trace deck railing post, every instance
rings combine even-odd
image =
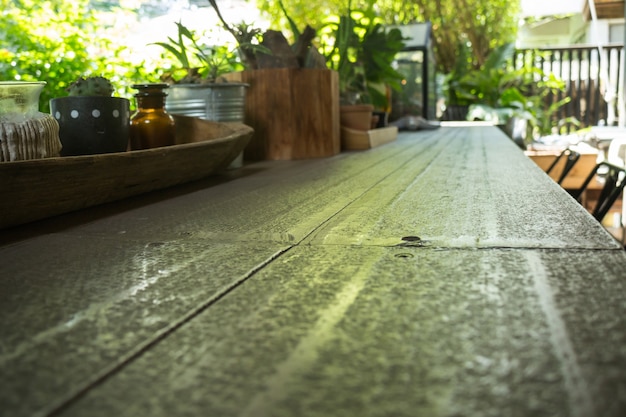
[[[574,116],[580,123],[580,127],[594,126],[606,124],[617,124],[618,119],[620,127],[626,124],[625,93],[623,86],[626,68],[623,62],[623,44],[608,44],[601,49],[593,45],[577,45],[554,48],[525,48],[517,50],[515,62],[516,68],[520,68],[528,57],[537,65],[545,71],[551,72],[556,76],[565,81],[565,91],[556,94],[556,100],[561,100],[565,97],[570,97],[571,101],[560,109],[555,116],[562,119]],[[547,100],[546,107],[553,101]],[[566,130],[570,131],[573,126],[568,126]]]

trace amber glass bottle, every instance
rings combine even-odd
[[[167,95],[164,90],[169,86],[166,84],[136,84],[131,87],[139,91],[135,94],[137,106],[137,111],[132,117],[130,123],[131,149],[136,150],[167,146],[175,144],[175,123],[173,117],[165,111],[165,99]]]

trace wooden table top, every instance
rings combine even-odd
[[[495,127],[468,126],[401,134],[395,142],[368,151],[348,152],[326,159],[256,163],[218,177],[0,232],[0,416],[471,416],[626,416],[626,253],[594,219]]]

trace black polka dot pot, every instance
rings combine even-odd
[[[116,97],[63,97],[50,100],[50,112],[59,124],[59,137],[62,145],[61,156],[68,156],[120,152],[126,151],[128,147],[129,137],[130,103],[128,99]]]

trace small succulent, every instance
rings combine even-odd
[[[110,81],[104,77],[98,76],[94,76],[85,78],[81,77],[70,85],[67,89],[69,96],[112,96],[114,89]]]

